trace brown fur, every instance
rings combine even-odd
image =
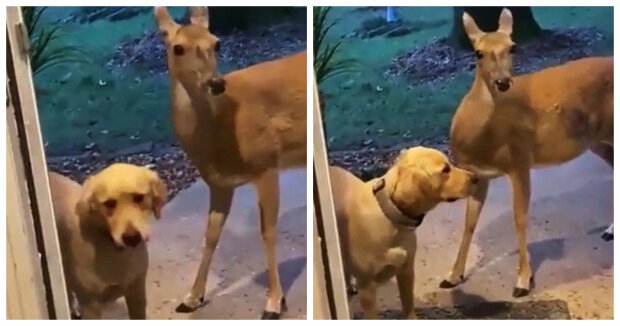
[[[208,14],[206,8],[190,8],[191,25],[180,26],[171,20],[165,8],[159,7],[155,10],[159,28],[164,32],[167,45],[172,92],[172,116],[175,135],[211,190],[211,202],[208,226],[205,236],[207,242],[197,277],[191,290],[178,311],[192,311],[202,303],[211,258],[230,207],[234,188],[247,182],[253,183],[258,193],[262,233],[266,251],[269,280],[269,291],[266,310],[272,317],[279,315],[283,296],[278,276],[275,253],[276,223],[279,202],[278,171],[285,168],[304,165],[306,161],[306,52],[235,71],[221,77],[217,71],[215,48],[217,38],[208,30]],[[207,94],[204,89],[204,84],[215,78],[223,78],[226,83],[226,90],[220,95]],[[175,55],[174,48],[177,44],[184,48],[184,55]]]
[[[416,238],[414,229],[396,224],[389,219],[381,208],[373,191],[380,179],[389,197],[400,210],[410,216],[424,214],[440,203],[449,200],[466,197],[473,192],[475,180],[472,174],[464,170],[452,166],[445,155],[437,150],[421,147],[403,150],[391,168],[381,177],[365,183],[344,169],[337,167],[330,167],[330,176],[346,281],[350,282],[350,275],[356,278],[365,319],[377,319],[376,294],[377,286],[396,276],[398,283],[404,318],[415,319],[415,313],[413,308],[414,288],[414,262],[416,247]]]
[[[87,319],[100,319],[104,305],[124,295],[131,319],[146,319],[146,290],[145,285],[148,266],[148,254],[145,242],[149,237],[149,219],[151,215],[159,216],[161,208],[166,200],[166,187],[159,179],[156,173],[145,168],[126,164],[114,164],[96,175],[89,177],[83,187],[66,177],[52,172],[49,173],[50,188],[62,254],[64,272],[69,296],[75,294],[82,316]],[[136,232],[140,234],[141,241],[129,245],[124,243],[123,235],[135,236]],[[115,208],[110,208],[104,203],[115,200]]]
[[[573,61],[537,72],[515,77],[511,77],[512,57],[509,50],[514,44],[509,36],[512,30],[512,16],[506,8],[500,16],[500,27],[497,32],[487,33],[481,32],[466,12],[463,17],[464,24],[475,50],[483,57],[478,59],[475,79],[471,88],[462,101],[453,119],[450,139],[451,147],[459,164],[470,168],[487,179],[482,180],[477,192],[468,201],[465,230],[456,263],[449,277],[441,286],[453,286],[461,281],[471,238],[487,193],[488,179],[503,174],[508,175],[513,189],[514,218],[517,231],[519,254],[518,278],[514,296],[520,296],[529,292],[532,275],[527,250],[527,229],[530,188],[530,169],[540,166],[561,164],[579,156],[589,148],[610,163],[609,151],[595,149],[613,146],[613,58],[589,58]],[[510,89],[502,91],[496,82],[506,78],[510,79]]]

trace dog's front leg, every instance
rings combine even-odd
[[[403,319],[417,319],[414,309],[414,277],[415,273],[414,268],[414,258],[408,258],[407,262],[401,269],[397,275],[397,280],[400,297],[401,301],[402,309],[402,315]]]
[[[377,283],[373,280],[360,280],[358,287],[364,319],[378,319],[378,313],[376,307],[376,301]]]
[[[80,300],[81,311],[82,315],[82,319],[94,320],[101,319],[102,315],[102,309],[101,304],[94,299],[90,300],[86,300],[88,301]]]
[[[127,290],[125,297],[129,315],[130,319],[135,320],[141,320],[146,319],[146,290],[145,286],[146,280],[146,275],[143,275],[136,280]]]
[[[285,301],[279,278],[277,267],[276,247],[277,227],[277,222],[279,206],[279,175],[277,169],[273,169],[266,172],[253,183],[258,193],[258,203],[260,218],[261,232],[265,251],[268,276],[269,289],[265,309],[261,319],[279,319],[285,305]]]
[[[204,295],[206,288],[208,273],[213,254],[218,242],[230,209],[234,192],[234,188],[225,188],[214,186],[210,186],[211,195],[210,200],[210,211],[209,211],[207,227],[205,234],[205,244],[199,269],[191,291],[184,299],[182,303],[176,308],[176,311],[185,313],[193,311],[199,307],[204,301]]]
[[[520,297],[528,295],[531,289],[532,275],[527,248],[527,235],[530,194],[530,170],[529,166],[520,166],[508,175],[510,180],[513,192],[513,211],[515,226],[517,234],[518,250],[519,258],[518,277],[516,285],[513,292],[513,297]]]

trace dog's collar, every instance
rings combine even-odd
[[[418,227],[422,222],[426,214],[422,214],[413,216],[403,213],[392,200],[385,186],[385,180],[382,178],[377,180],[373,186],[373,193],[382,211],[387,218],[395,224],[413,228]]]

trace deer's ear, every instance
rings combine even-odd
[[[160,31],[164,36],[173,35],[179,27],[179,26],[171,17],[166,7],[155,7],[155,14],[158,27]]]
[[[188,7],[189,15],[191,24],[203,26],[207,28],[209,28],[209,21],[208,8],[206,7]]]
[[[476,43],[485,33],[479,29],[479,28],[472,17],[466,12],[464,12],[462,17],[464,28],[468,37],[472,43]]]
[[[507,34],[510,35],[512,34],[513,26],[513,18],[510,10],[505,8],[504,8],[501,13],[500,15],[499,22],[498,32],[502,32]]]

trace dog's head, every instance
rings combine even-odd
[[[412,215],[424,214],[441,202],[451,202],[471,195],[475,189],[477,179],[474,174],[456,167],[450,163],[447,157],[441,151],[423,147],[415,147],[402,150],[394,165],[386,175],[386,185],[389,190],[390,197],[397,207],[405,213]]]
[[[481,31],[471,16],[465,12],[462,17],[465,30],[472,44],[476,54],[477,60],[477,69],[486,83],[489,89],[504,92],[509,90],[512,84],[512,54],[515,48],[515,44],[511,38],[513,26],[513,18],[511,12],[507,9],[503,9],[499,18],[499,26],[497,31],[488,33]]]
[[[88,178],[84,183],[82,195],[75,210],[79,216],[108,233],[118,247],[135,247],[144,241],[148,241],[150,233],[149,220],[153,214],[158,220],[161,216],[161,210],[166,200],[166,187],[155,172],[145,167],[119,163],[110,166],[99,173]]]
[[[197,83],[199,87],[205,89],[214,95],[218,95],[225,91],[225,82],[217,70],[217,53],[220,47],[220,40],[209,31],[209,17],[207,7],[188,7],[188,13],[191,24],[182,26],[174,21],[165,7],[155,7],[155,14],[158,26],[166,45],[170,74],[179,80]]]

